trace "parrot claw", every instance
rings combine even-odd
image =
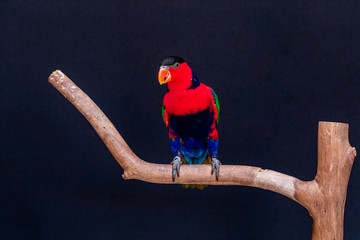
[[[216,171],[216,179],[218,182],[220,167],[221,163],[218,159],[214,158],[212,158],[211,164],[212,168],[211,171],[211,175],[213,175],[214,171],[215,169]]]
[[[172,165],[172,178],[174,182],[175,180],[176,174],[179,178],[180,169],[180,166],[184,163],[181,160],[180,156],[176,156],[171,163]]]

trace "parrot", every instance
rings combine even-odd
[[[172,179],[175,181],[176,174],[179,178],[181,164],[211,164],[211,175],[215,172],[216,180],[218,181],[221,162],[218,159],[218,145],[219,141],[218,136],[217,127],[219,120],[219,115],[220,109],[217,95],[213,89],[200,82],[198,78],[194,72],[183,58],[176,56],[168,56],[162,62],[158,74],[158,78],[160,85],[167,84],[168,90],[163,99],[162,110],[163,119],[168,131],[171,150],[173,154],[172,167]],[[191,184],[182,186],[189,187],[203,189],[206,185]]]

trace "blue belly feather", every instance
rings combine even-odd
[[[193,139],[185,139],[183,145],[181,145],[181,152],[183,155],[186,161],[190,164],[202,164],[208,152],[208,150],[207,146],[204,146],[204,140],[200,141]]]

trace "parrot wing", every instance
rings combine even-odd
[[[217,95],[214,90],[210,88],[210,90],[212,94],[213,100],[213,104],[216,106],[213,106],[213,109],[215,110],[216,108],[216,111],[214,111],[214,113],[215,116],[214,116],[216,120],[216,125],[218,125],[219,119],[220,108],[218,99]]]
[[[166,110],[164,105],[162,105],[162,114],[163,120],[167,128],[169,129],[169,115]]]

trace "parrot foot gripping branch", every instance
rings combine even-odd
[[[326,122],[319,122],[318,135],[318,167],[316,177],[311,181],[303,181],[291,176],[270,170],[264,170],[258,167],[238,165],[222,165],[217,180],[216,176],[209,174],[211,170],[211,164],[191,165],[181,165],[181,174],[173,181],[171,164],[154,164],[140,159],[130,148],[111,122],[93,101],[61,71],[57,70],[49,76],[49,82],[78,109],[89,122],[95,130],[114,157],[124,170],[123,179],[136,179],[153,183],[172,184],[230,185],[249,186],[277,192],[297,202],[306,208],[313,219],[313,227],[312,240],[326,240],[330,239],[343,240],[343,232],[344,212],[347,188],[353,163],[356,155],[356,150],[349,144],[348,135],[349,125],[344,123]]]

